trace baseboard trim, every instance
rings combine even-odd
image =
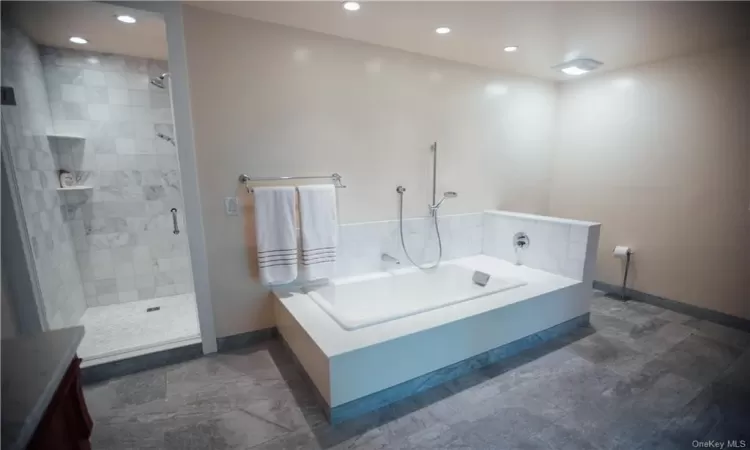
[[[179,347],[168,349],[124,359],[85,367],[81,369],[82,384],[87,385],[102,382],[110,379],[143,371],[157,368],[199,358],[203,356],[202,345],[200,342]]]
[[[632,300],[650,304],[691,316],[698,319],[709,321],[746,332],[750,332],[750,320],[741,318],[717,311],[704,308],[659,296],[629,288],[625,288],[625,296]],[[599,281],[593,281],[593,287],[606,293],[616,295],[619,300],[622,293],[622,287]]]
[[[217,338],[217,343],[218,351],[221,352],[236,350],[244,348],[262,342],[272,339],[279,335],[276,326],[264,329],[251,331],[243,333]]]

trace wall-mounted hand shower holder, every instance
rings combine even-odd
[[[173,146],[177,146],[176,145],[175,139],[162,133],[157,133],[157,137],[173,145]]]

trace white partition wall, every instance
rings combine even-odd
[[[595,273],[596,258],[600,229],[600,224],[591,222],[504,211],[485,211],[483,218],[483,230],[482,253],[491,256],[511,262],[582,281],[588,286],[592,285]],[[513,240],[517,233],[525,233],[528,238],[528,246],[524,249],[515,249]]]

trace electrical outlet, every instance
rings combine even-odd
[[[239,216],[239,206],[237,197],[227,197],[224,199],[225,209],[225,214],[228,216]]]

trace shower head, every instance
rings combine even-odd
[[[434,213],[442,204],[446,199],[452,198],[456,198],[458,194],[456,192],[452,191],[446,191],[448,192],[444,192],[443,197],[437,204],[430,206],[430,210]]]
[[[165,80],[169,75],[169,73],[163,73],[159,76],[151,79],[150,82],[153,85],[161,89],[166,89]]]

